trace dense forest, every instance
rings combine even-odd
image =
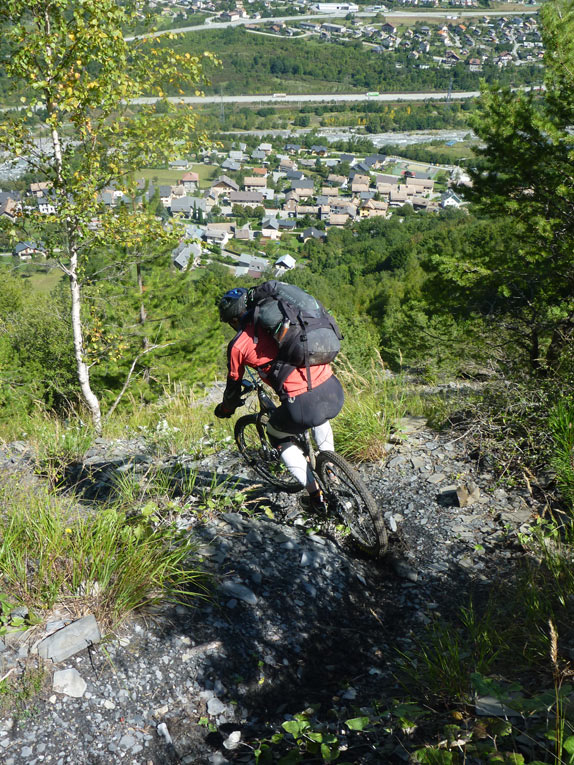
[[[516,370],[529,366],[530,309],[527,300],[521,307],[515,294],[506,297],[496,266],[515,245],[517,234],[513,220],[449,209],[439,214],[416,214],[406,206],[389,219],[377,218],[359,223],[347,229],[331,230],[325,243],[309,240],[302,250],[304,267],[285,276],[312,292],[333,309],[345,330],[344,353],[361,371],[379,351],[392,370],[404,365],[421,367],[429,374],[471,375],[489,364]],[[85,274],[86,317],[94,380],[111,398],[119,388],[144,336],[159,349],[140,364],[134,392],[151,400],[162,394],[166,383],[189,384],[204,383],[223,373],[225,330],[219,325],[214,305],[219,293],[236,283],[231,271],[213,264],[185,274],[172,270],[168,253],[149,256],[142,264],[146,321],[138,324],[142,296],[137,289],[135,264],[119,260],[115,254],[103,250],[93,256]],[[65,407],[75,398],[73,360],[70,351],[68,298],[63,286],[47,297],[31,290],[28,279],[6,274],[0,305],[2,368],[2,417],[14,416],[14,407],[43,400],[47,406]],[[465,263],[473,268],[464,276]]]

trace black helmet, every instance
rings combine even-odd
[[[239,317],[246,311],[247,305],[247,289],[242,287],[237,287],[226,292],[220,299],[218,304],[220,320],[224,322],[228,322],[235,318]]]

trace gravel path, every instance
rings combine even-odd
[[[391,699],[397,690],[394,674],[397,649],[405,649],[436,613],[446,616],[502,578],[509,576],[516,555],[521,554],[515,538],[541,509],[526,491],[497,488],[493,474],[479,472],[468,456],[464,439],[428,431],[418,419],[404,423],[406,438],[395,444],[384,464],[363,466],[362,474],[383,508],[391,536],[390,554],[380,563],[366,560],[313,527],[311,521],[302,517],[289,524],[280,520],[295,507],[296,499],[263,488],[232,450],[196,462],[185,456],[160,460],[139,452],[137,442],[96,443],[74,475],[81,478],[87,465],[101,491],[116,470],[136,456],[144,467],[157,461],[176,473],[193,467],[207,485],[215,477],[231,478],[252,495],[253,516],[230,512],[197,522],[192,516],[181,519],[199,539],[202,564],[210,575],[213,597],[192,608],[167,608],[125,625],[120,635],[48,668],[46,685],[24,714],[0,716],[0,760],[6,765],[130,763],[134,765],[254,763],[252,751],[245,743],[279,727],[284,720],[312,705],[352,717],[376,699]],[[7,645],[0,654],[3,672],[22,672],[29,646]],[[76,670],[81,682],[76,697],[53,689],[53,673],[65,669]],[[0,470],[18,469],[26,458],[22,444],[0,452]],[[380,763],[365,747],[353,753],[353,763]],[[391,746],[387,762],[405,761]]]

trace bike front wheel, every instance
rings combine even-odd
[[[382,515],[373,498],[360,476],[343,457],[331,451],[321,451],[317,456],[316,469],[321,482],[329,512],[340,519],[344,525],[348,528],[354,544],[363,552],[373,557],[382,556],[388,547],[388,536]]]
[[[246,462],[259,476],[280,490],[289,493],[295,493],[300,491],[304,488],[298,480],[291,474],[281,461],[278,451],[269,442],[264,426],[257,415],[252,414],[243,416],[236,421],[234,432],[235,440],[239,451]]]

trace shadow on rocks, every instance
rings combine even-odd
[[[431,612],[445,614],[467,604],[476,586],[467,572],[458,567],[439,575],[428,575],[416,582],[397,578],[387,561],[374,562],[352,556],[332,541],[299,528],[282,525],[263,516],[246,517],[236,513],[228,513],[196,528],[207,569],[213,573],[218,584],[213,601],[190,611],[177,608],[169,625],[165,624],[164,638],[177,632],[193,641],[181,679],[198,696],[200,712],[217,728],[204,742],[220,748],[226,759],[241,758],[224,747],[230,733],[240,732],[243,741],[277,732],[284,720],[312,706],[320,720],[329,719],[334,709],[341,720],[356,716],[376,701],[389,702],[401,692],[396,679],[399,650],[407,650],[429,622]],[[182,754],[194,748],[189,736],[190,719],[185,715],[170,722],[177,748]],[[366,751],[356,751],[354,763],[380,762]]]
[[[391,556],[378,562],[356,556],[335,541],[296,524],[285,525],[259,511],[264,504],[277,519],[294,505],[296,498],[256,488],[252,493],[254,516],[228,512],[189,526],[198,540],[201,566],[214,578],[213,598],[190,608],[183,606],[163,610],[152,627],[155,642],[146,643],[141,658],[157,668],[157,696],[172,698],[164,719],[172,743],[156,743],[175,762],[210,763],[217,749],[227,761],[243,761],[249,750],[241,744],[230,749],[230,736],[240,734],[242,742],[277,731],[285,719],[311,707],[323,721],[334,711],[339,720],[359,715],[380,700],[383,704],[401,694],[396,678],[399,651],[408,651],[435,614],[452,615],[487,585],[457,563],[456,548],[450,547],[451,564],[435,570],[421,562],[417,578],[401,578]],[[96,458],[89,464],[70,466],[69,485],[82,496],[99,501],[112,497],[117,476],[132,469],[143,478],[157,468],[152,458],[121,456]],[[195,474],[197,490],[229,485],[248,491],[254,484],[243,470],[226,472],[223,456],[217,463],[162,464],[176,491]],[[132,656],[115,657],[116,666],[127,679],[134,673]],[[366,750],[356,750],[354,764],[381,762]],[[416,547],[429,531],[419,528],[403,544]],[[389,753],[386,762],[401,762]]]

